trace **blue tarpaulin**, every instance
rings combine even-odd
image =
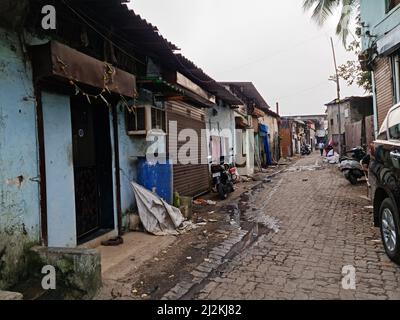
[[[263,124],[260,124],[260,136],[263,137],[264,150],[266,155],[266,164],[269,165],[267,166],[272,165],[272,159],[270,147],[269,142],[269,138],[268,133],[269,129],[267,125]]]

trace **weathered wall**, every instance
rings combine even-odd
[[[291,132],[292,134],[292,129],[289,121],[287,120],[282,120],[280,129],[279,130],[280,142],[282,157],[285,158],[293,156],[292,149],[292,137]]]
[[[39,185],[35,179],[38,175],[36,120],[35,104],[32,83],[30,63],[24,64],[24,58],[21,52],[17,36],[0,29],[0,289],[5,288],[13,284],[22,273],[25,261],[24,256],[24,250],[32,244],[39,242]]]
[[[337,105],[333,105],[327,106],[327,117],[329,129],[329,139],[331,139],[332,135],[336,135],[345,132],[345,125],[351,123],[350,103],[349,102],[345,102],[340,104],[340,106]],[[340,111],[340,123],[341,125],[339,129],[339,109]],[[333,121],[333,126],[332,123],[332,119]],[[347,118],[346,116],[348,114]]]
[[[361,21],[365,23],[369,30],[371,34],[380,38],[395,27],[400,24],[400,7],[398,7],[389,12],[386,12],[386,0],[361,0]],[[371,39],[368,37],[363,37],[363,49],[368,48],[371,44]]]
[[[127,214],[131,212],[135,209],[135,200],[131,185],[129,184],[133,181],[137,181],[137,171],[138,157],[145,157],[147,149],[154,143],[151,141],[146,141],[146,136],[130,136],[127,134],[126,121],[126,115],[125,108],[122,104],[117,107],[118,125],[118,135],[120,164],[121,202],[121,208],[123,216],[123,226],[125,229],[128,225],[128,219]],[[137,102],[139,103],[143,103],[147,101]],[[162,149],[166,149],[164,145]]]
[[[267,115],[262,119],[261,123],[267,125],[269,130],[269,143],[271,151],[272,156],[274,161],[279,161],[278,157],[280,152],[279,151],[279,145],[277,136],[279,135],[279,131],[278,120],[275,118]]]
[[[75,198],[74,175],[71,118],[70,97],[46,92],[42,92],[42,102],[45,143],[46,175],[47,209],[48,237],[48,243],[49,247],[75,247],[77,243],[76,230]]]
[[[235,153],[236,148],[235,119],[234,112],[230,107],[218,105],[216,107],[205,110],[206,120],[206,128],[208,129],[207,136],[207,145],[209,145],[210,139],[210,135],[216,135],[221,134],[222,129],[224,131],[223,135],[225,136],[230,133],[230,138],[231,144],[230,149],[234,149],[229,151],[229,155],[230,155],[227,161],[228,163],[232,163],[234,161],[233,156]],[[209,155],[211,155],[211,151],[209,147],[208,149]],[[214,114],[213,110],[216,110],[217,114]]]
[[[393,99],[392,80],[392,74],[389,57],[383,57],[376,60],[374,76],[375,78],[377,104],[378,128],[380,128],[383,122],[386,117],[388,112],[394,103]]]

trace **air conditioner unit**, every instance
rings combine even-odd
[[[133,136],[147,135],[150,133],[166,133],[166,122],[165,109],[154,106],[150,104],[145,104],[132,107],[126,111],[126,122],[127,134]]]

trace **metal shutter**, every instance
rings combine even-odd
[[[198,161],[196,165],[191,164],[183,165],[178,163],[173,166],[173,189],[181,195],[195,197],[210,191],[210,184],[209,167],[207,163],[207,155],[203,160],[201,150],[207,150],[207,143],[205,134],[203,132],[203,138],[201,130],[206,128],[203,111],[183,102],[177,101],[168,101],[166,105],[167,121],[177,121],[177,133],[184,129],[191,129],[195,130],[199,138],[198,145],[198,154],[192,156]],[[187,142],[178,142],[176,136],[174,137],[170,136],[168,140],[169,147],[178,149]]]

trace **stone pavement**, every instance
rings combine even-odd
[[[321,159],[314,154],[298,161],[295,166],[276,178],[278,187],[263,207],[265,214],[275,217],[279,222],[279,230],[260,237],[258,241],[233,258],[219,274],[210,279],[203,288],[194,293],[194,297],[200,299],[379,299],[400,299],[400,268],[391,262],[386,256],[380,240],[379,230],[373,227],[372,210],[367,207],[371,204],[364,198],[367,193],[366,185],[351,186],[341,175],[335,166],[323,165]],[[346,290],[342,289],[343,267],[349,265],[354,266],[356,271],[356,290]],[[264,189],[252,205],[264,202],[268,195],[269,189]],[[321,168],[315,167],[317,163]]]

